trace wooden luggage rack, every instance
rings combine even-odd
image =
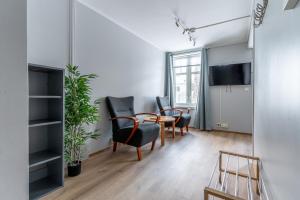
[[[220,151],[219,156],[215,165],[212,173],[210,178],[208,186],[204,190],[204,200],[216,199],[233,200],[270,200],[265,186],[264,181],[261,175],[261,162],[259,158],[252,156],[239,154],[231,152],[224,151]]]

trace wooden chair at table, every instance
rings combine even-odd
[[[156,97],[157,103],[160,110],[161,115],[164,116],[171,116],[176,118],[175,125],[176,127],[180,128],[181,135],[183,136],[183,128],[186,128],[187,133],[189,130],[189,125],[191,118],[190,112],[190,108],[173,108],[170,106],[169,99],[168,97]],[[165,127],[171,127],[172,125],[171,123],[167,123],[166,122]],[[182,111],[184,110],[188,111],[186,112]]]

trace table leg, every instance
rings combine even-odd
[[[175,121],[173,121],[172,124],[172,135],[174,139],[175,137]]]
[[[160,127],[161,141],[161,146],[164,146],[165,132],[165,126],[164,122],[162,122],[160,123]]]

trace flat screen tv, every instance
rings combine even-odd
[[[239,64],[222,65],[214,66],[210,66],[209,69],[209,85],[211,86],[226,85],[250,85],[251,83],[251,63],[241,63]]]

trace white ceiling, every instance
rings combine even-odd
[[[95,10],[99,13],[148,42],[162,50],[167,51],[175,51],[194,48],[192,43],[188,39],[188,35],[182,35],[182,30],[176,27],[174,19],[175,15],[182,19],[186,26],[190,27],[194,26],[197,27],[211,24],[247,15],[250,15],[252,0],[79,0],[84,4]],[[194,35],[197,39],[196,47],[211,46],[219,46],[244,42],[248,40],[250,25],[250,18],[247,18],[199,30]]]

